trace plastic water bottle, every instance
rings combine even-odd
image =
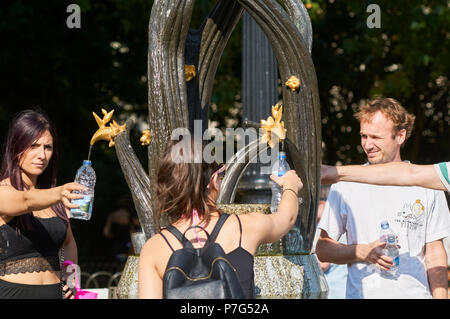
[[[382,242],[386,242],[387,244],[388,236],[388,235],[393,234],[392,230],[390,228],[388,221],[382,221],[381,224],[380,237],[380,241]]]
[[[387,240],[387,245],[385,246],[386,256],[387,256],[393,259],[393,261],[394,265],[392,266],[388,272],[392,275],[397,275],[399,264],[399,251],[397,245],[396,236],[393,234],[389,234]]]
[[[85,191],[73,191],[76,193],[83,194],[84,198],[72,200],[72,203],[79,205],[79,208],[72,208],[70,211],[70,217],[76,219],[89,220],[91,217],[94,198],[94,189],[96,181],[96,175],[94,170],[92,167],[92,163],[88,160],[84,160],[82,166],[78,170],[74,181],[86,187],[88,189]]]
[[[277,161],[276,161],[272,167],[272,175],[279,176],[283,176],[286,172],[290,170],[290,168],[286,160],[286,156],[285,152],[279,152]],[[271,202],[271,212],[273,213],[277,211],[279,203],[281,199],[282,191],[281,187],[279,185],[272,181],[271,182],[272,197]]]

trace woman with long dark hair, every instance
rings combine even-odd
[[[163,219],[165,224],[170,224],[183,234],[191,225],[198,225],[202,227],[210,234],[222,214],[216,205],[220,190],[221,181],[226,171],[226,166],[214,163],[210,164],[204,162],[202,154],[196,154],[195,150],[202,149],[201,145],[194,145],[195,141],[191,139],[171,143],[167,151],[159,162],[156,187],[156,197],[158,201],[158,209],[155,214],[158,227]],[[270,176],[283,190],[278,212],[272,214],[252,213],[230,216],[226,219],[215,240],[223,249],[227,258],[236,270],[245,298],[254,298],[254,278],[253,267],[254,255],[259,245],[265,243],[270,243],[280,239],[292,228],[296,220],[298,211],[298,192],[303,186],[302,182],[293,169],[281,177]],[[140,252],[138,271],[138,290],[139,298],[163,298],[163,278],[166,267],[173,251],[182,248],[181,243],[167,229],[163,229],[148,240]],[[202,231],[195,232],[190,230],[186,234],[187,239],[197,248],[202,247],[208,236]]]
[[[65,258],[77,262],[77,247],[71,229],[68,216],[68,209],[78,207],[69,201],[83,196],[70,193],[84,188],[75,182],[56,187],[58,153],[56,129],[45,114],[31,110],[25,110],[16,115],[11,124],[4,145],[2,163],[0,169],[0,299],[11,298],[64,298],[73,298],[71,290],[61,284],[60,263],[60,252],[63,247]]]

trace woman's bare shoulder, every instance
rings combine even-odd
[[[157,233],[156,233],[148,239],[141,249],[141,251],[140,255],[156,255],[158,251],[162,250],[163,245],[165,242],[161,234]]]
[[[159,234],[159,233],[152,235],[145,243],[142,248],[143,249],[147,248],[148,249],[154,247],[159,241],[159,239],[157,238],[162,237]]]

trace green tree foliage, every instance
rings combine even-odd
[[[361,163],[365,158],[359,145],[359,124],[351,117],[359,104],[370,98],[377,96],[393,97],[398,100],[411,112],[416,116],[415,129],[403,152],[403,157],[417,163],[431,163],[448,159],[449,125],[450,121],[449,94],[449,8],[444,1],[369,1],[349,0],[343,1],[322,0],[312,2],[310,12],[312,17],[314,36],[313,50],[312,54],[318,78],[323,120],[323,137],[326,147],[324,161],[333,164],[337,162],[348,163]],[[369,29],[366,22],[371,13],[366,11],[370,3],[377,3],[381,11],[381,27]]]

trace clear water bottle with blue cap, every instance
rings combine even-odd
[[[88,160],[84,160],[82,166],[78,170],[76,174],[75,182],[80,184],[86,187],[86,191],[75,191],[74,193],[84,194],[84,198],[72,200],[72,203],[80,206],[77,208],[72,208],[70,211],[70,217],[75,219],[88,220],[91,218],[94,198],[94,189],[96,181],[96,175],[94,170],[92,167],[92,163]]]
[[[286,172],[290,170],[290,168],[286,160],[286,154],[283,150],[278,153],[278,158],[277,160],[272,167],[272,175],[279,176],[283,176]],[[282,190],[280,186],[277,186],[279,185],[272,181],[271,182],[272,197],[271,202],[271,212],[273,213],[277,211],[279,203],[281,199],[282,194]]]
[[[398,272],[399,262],[399,250],[397,244],[396,236],[393,234],[389,234],[387,238],[387,243],[385,247],[386,256],[392,258],[394,264],[390,269],[388,272],[390,274],[396,276]]]

